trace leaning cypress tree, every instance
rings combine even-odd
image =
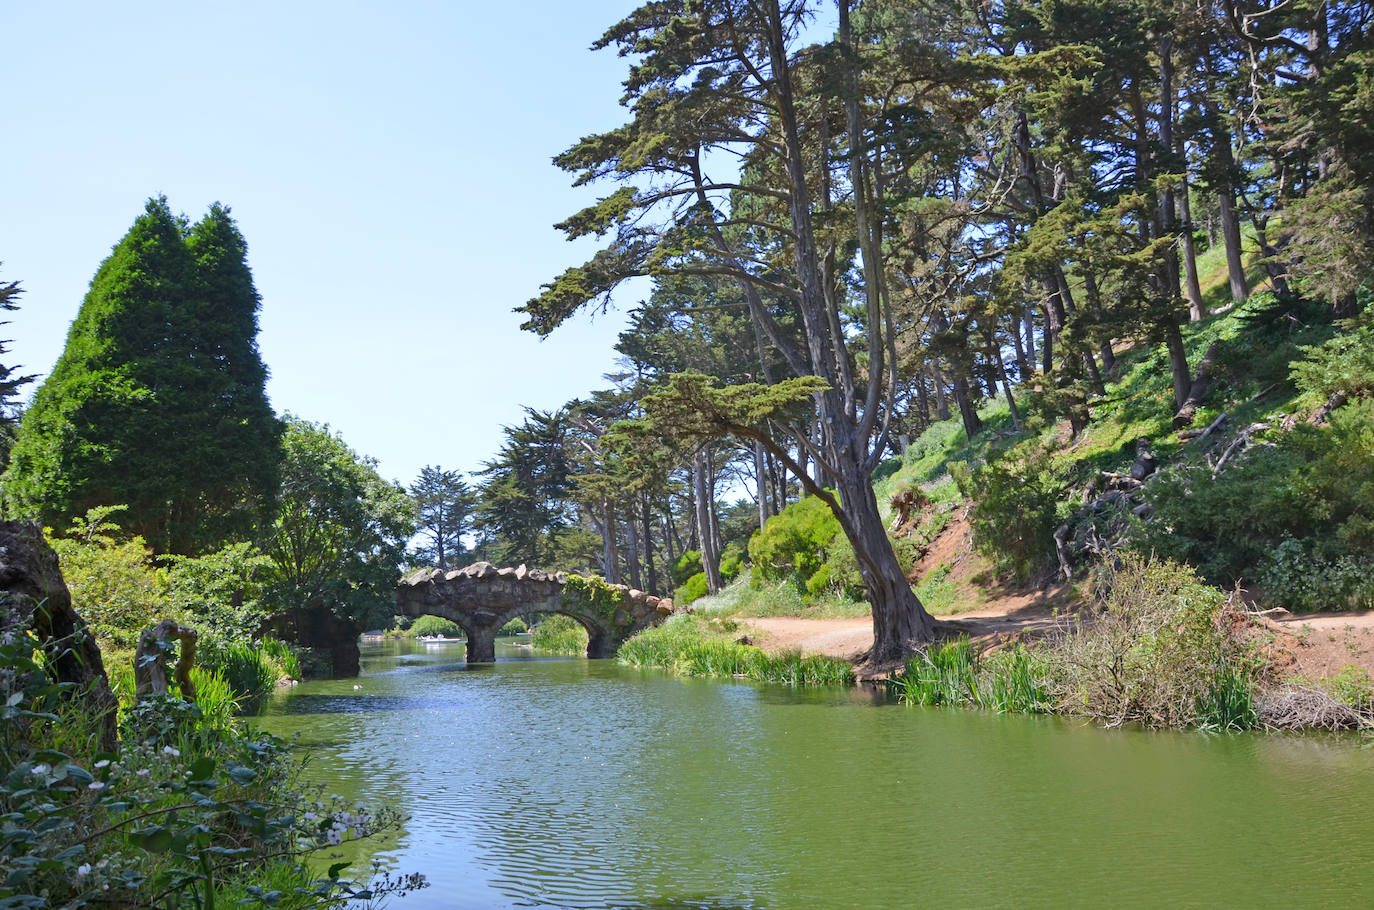
[[[188,245],[188,227],[160,197],[154,198],[98,270],[68,336],[66,347],[21,424],[3,484],[8,511],[60,527],[97,505],[127,504],[126,527],[162,552],[193,553],[210,549],[238,531],[247,532],[269,498],[278,457],[278,425],[262,391],[265,374],[255,343],[258,300],[244,261],[244,246],[225,210],[218,207],[192,233],[196,242]]]

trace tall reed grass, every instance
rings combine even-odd
[[[1051,704],[1043,670],[1033,652],[1020,645],[981,656],[965,636],[918,654],[908,663],[904,673],[890,682],[901,702],[914,705],[965,705],[1004,712],[1039,713],[1051,711]]]

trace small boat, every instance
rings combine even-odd
[[[453,637],[447,637],[437,634],[435,635],[423,635],[418,637],[418,641],[425,644],[434,644],[453,643],[461,641],[461,638]]]

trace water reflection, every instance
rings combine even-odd
[[[1205,736],[1098,730],[1062,720],[895,706],[879,693],[845,689],[800,692],[746,683],[682,680],[583,659],[539,659],[525,649],[509,650],[480,672],[465,672],[451,653],[391,643],[367,650],[362,680],[307,684],[277,699],[261,723],[279,733],[299,733],[315,753],[310,773],[348,797],[392,801],[411,817],[400,837],[375,852],[391,869],[424,871],[435,885],[396,907],[744,908],[960,906],[1276,906],[1367,903],[1370,874],[1363,860],[1374,847],[1374,753],[1347,737]],[[1255,858],[1283,854],[1259,871]]]

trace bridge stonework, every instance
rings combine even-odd
[[[495,661],[495,639],[501,628],[512,619],[535,613],[557,613],[569,616],[588,629],[588,658],[610,657],[629,636],[660,623],[674,610],[673,601],[619,585],[608,585],[600,579],[532,570],[524,566],[500,569],[484,561],[464,568],[450,571],[434,568],[417,570],[404,576],[397,586],[396,601],[400,614],[412,617],[430,614],[450,619],[462,628],[467,638],[467,660],[470,664]]]

